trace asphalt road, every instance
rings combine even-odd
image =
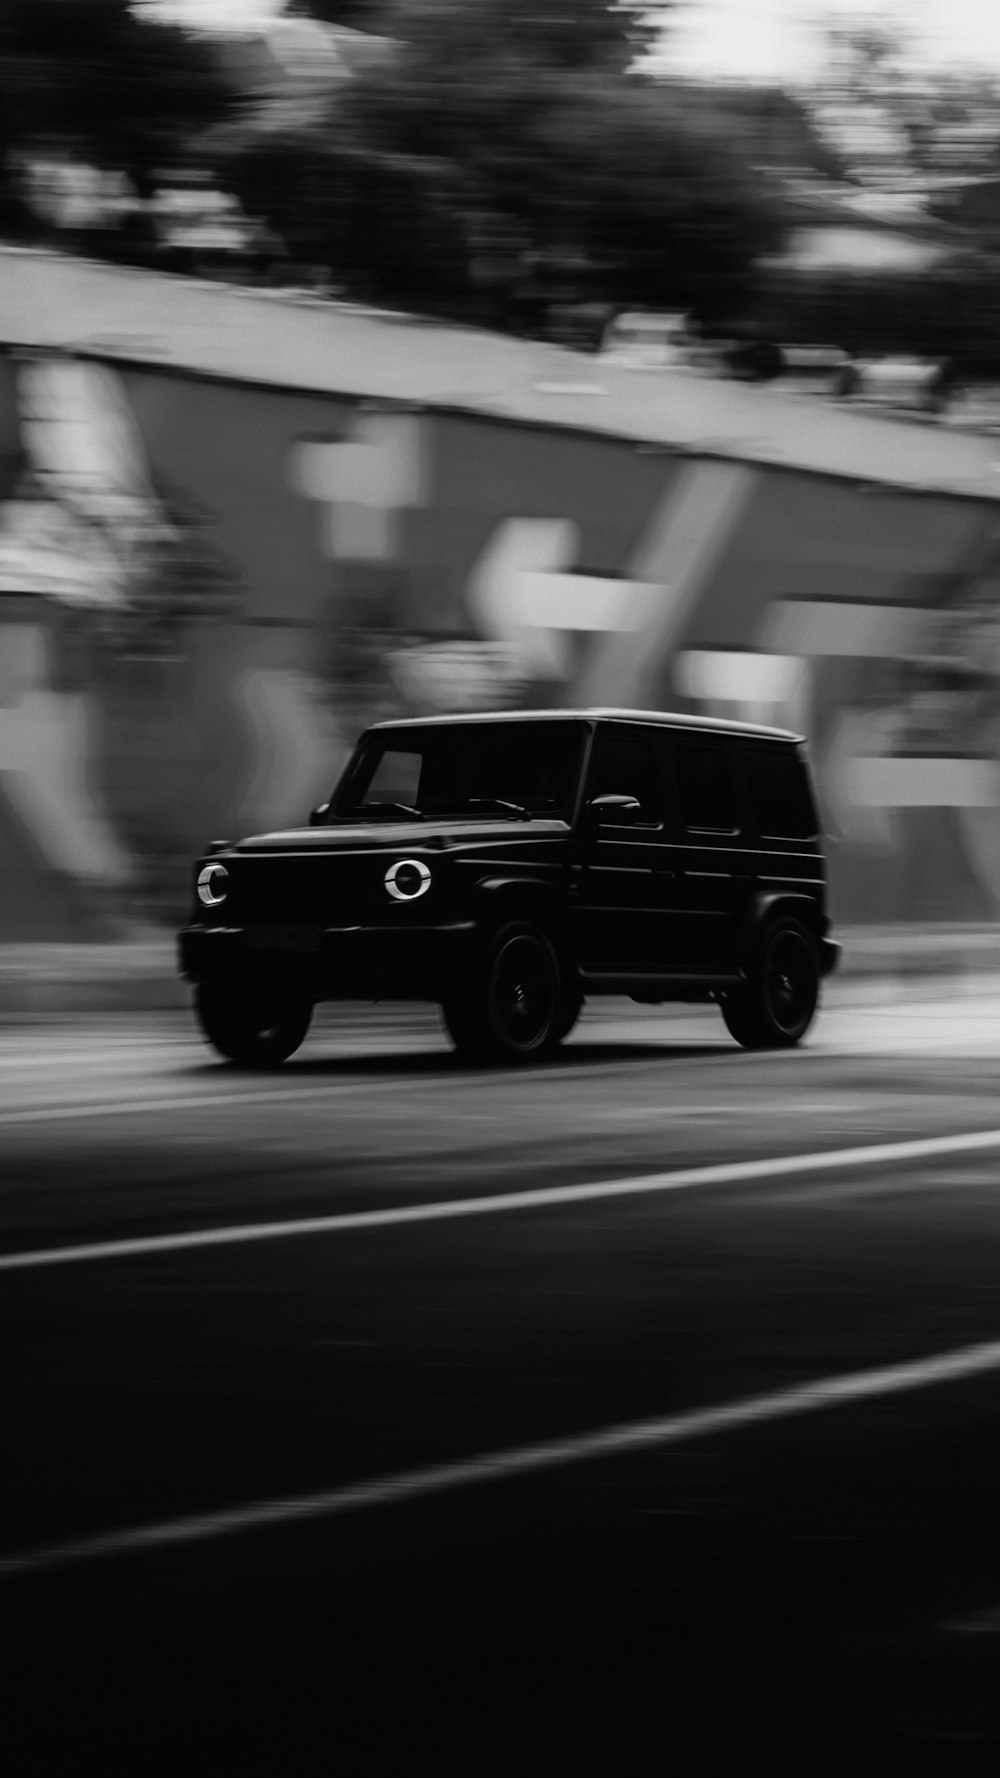
[[[585,1020],[557,1063],[519,1073],[463,1070],[452,1061],[432,1013],[331,1014],[281,1073],[258,1078],[214,1062],[181,1016],[0,1025],[0,1406],[5,1433],[0,1598],[19,1647],[7,1688],[23,1702],[41,1677],[51,1702],[31,1712],[21,1770],[63,1748],[101,1752],[105,1769],[145,1770],[173,1738],[188,1770],[243,1770],[248,1750],[268,1751],[268,1770],[371,1770],[376,1765],[575,1770],[595,1759],[618,1770],[845,1770],[996,1770],[1000,1743],[1000,1269],[1000,995],[990,983],[963,995],[929,985],[852,1000],[835,989],[808,1045],[787,1057],[740,1053],[713,1012],[615,1007]]]

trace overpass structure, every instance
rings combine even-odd
[[[188,858],[214,837],[297,818],[326,791],[358,729],[382,714],[588,702],[676,708],[776,721],[809,735],[833,847],[834,912],[845,921],[993,920],[1000,900],[1000,440],[687,371],[626,369],[552,347],[294,295],[242,290],[9,248],[0,258],[0,938],[85,936],[115,930],[125,909],[174,919],[184,903]]]

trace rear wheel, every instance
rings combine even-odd
[[[550,1053],[572,1025],[557,954],[548,936],[539,928],[526,922],[505,926],[492,936],[471,976],[443,1005],[445,1023],[458,1052],[468,1059],[525,1063]]]
[[[303,997],[274,989],[203,982],[195,990],[196,1013],[205,1038],[225,1058],[246,1067],[266,1068],[279,1065],[297,1050],[306,1036],[312,1017],[312,1003]]]
[[[817,945],[811,933],[795,920],[777,920],[765,930],[750,961],[745,985],[729,994],[722,1003],[723,1018],[732,1036],[745,1048],[790,1048],[800,1041],[812,1023],[818,1006],[820,975]]]

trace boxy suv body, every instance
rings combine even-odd
[[[202,1031],[221,1054],[248,1066],[280,1062],[303,1041],[316,1002],[331,999],[423,999],[439,1003],[458,1051],[479,1059],[526,1060],[549,1053],[570,1031],[587,996],[617,994],[640,1002],[715,1001],[735,1039],[748,1048],[797,1044],[815,1016],[821,977],[835,966],[839,948],[829,933],[824,855],[802,740],[782,730],[678,715],[595,709],[426,719],[377,724],[362,737],[329,803],[314,811],[307,827],[217,845],[197,864],[194,917],[180,936],[181,971],[193,984]]]

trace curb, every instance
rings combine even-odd
[[[1000,971],[1000,925],[974,925],[951,923],[935,923],[918,927],[901,925],[835,927],[835,934],[843,946],[841,966],[832,980],[880,977],[944,976],[994,974]]]
[[[58,1013],[151,1012],[188,1008],[191,990],[177,975],[174,940],[159,939],[152,941],[83,945],[0,945],[0,1016]]]

